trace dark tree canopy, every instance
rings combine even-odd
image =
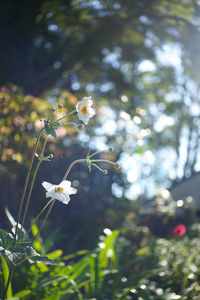
[[[170,1],[145,0],[131,1],[132,0],[107,1],[101,0],[97,1],[59,0],[31,0],[27,1],[3,0],[0,5],[0,32],[1,36],[0,55],[1,59],[0,76],[0,85],[10,82],[24,87],[25,91],[36,95],[40,94],[50,88],[54,87],[56,83],[72,91],[75,90],[73,83],[78,81],[81,85],[80,90],[84,88],[88,83],[95,83],[97,93],[101,85],[106,83],[114,86],[111,95],[115,96],[129,89],[134,87],[134,74],[135,65],[142,59],[154,59],[154,48],[167,41],[175,40],[182,44],[188,44],[188,37],[196,31],[193,20],[199,10],[199,6],[191,1],[168,0]],[[147,43],[148,39],[152,40],[151,44]],[[195,44],[192,48],[195,52]]]

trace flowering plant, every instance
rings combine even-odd
[[[75,126],[80,130],[84,129],[82,122],[87,125],[89,121],[89,119],[95,115],[95,111],[92,107],[94,101],[89,97],[84,97],[76,106],[77,109],[65,114],[61,117],[56,119],[55,115],[56,111],[60,110],[64,107],[60,104],[55,108],[53,108],[49,116],[45,119],[41,120],[43,125],[40,130],[33,148],[32,154],[19,206],[17,221],[15,221],[12,217],[8,217],[12,224],[11,232],[9,233],[2,229],[0,229],[0,250],[2,259],[9,265],[9,273],[7,278],[5,281],[5,287],[2,299],[3,300],[7,298],[13,273],[16,267],[25,261],[29,261],[30,263],[39,262],[52,265],[56,265],[56,263],[47,257],[41,256],[36,251],[32,245],[37,238],[45,224],[56,200],[60,201],[64,204],[68,204],[70,200],[70,195],[77,193],[77,190],[71,186],[71,182],[67,178],[73,166],[78,163],[85,163],[89,170],[89,172],[93,166],[106,175],[108,171],[99,167],[99,163],[107,163],[119,168],[119,164],[106,159],[99,159],[94,157],[101,153],[109,151],[110,152],[115,151],[112,147],[105,151],[97,151],[92,154],[88,154],[86,158],[79,159],[72,162],[67,169],[60,183],[61,184],[52,184],[45,181],[42,184],[46,191],[46,197],[50,199],[34,219],[34,224],[36,224],[41,216],[44,215],[43,219],[39,227],[37,234],[33,239],[30,235],[31,229],[25,230],[24,225],[31,198],[33,188],[38,171],[43,161],[50,161],[54,158],[52,154],[45,156],[45,149],[50,135],[56,138],[56,131],[59,127],[67,125]],[[63,120],[76,113],[80,122],[78,123],[72,122],[62,123]],[[37,153],[39,143],[43,134],[45,138],[41,153]],[[34,160],[38,160],[36,166],[33,170]]]

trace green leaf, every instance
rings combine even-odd
[[[18,244],[10,250],[5,250],[5,255],[8,259],[10,261],[13,263],[18,264],[26,259],[27,255],[26,257],[26,254],[24,250],[24,247]]]
[[[23,290],[14,295],[14,297],[19,297],[20,299],[31,293],[31,291],[29,290]]]
[[[33,247],[27,246],[25,249],[26,255],[27,253],[28,258],[32,258],[31,259],[34,257],[39,256],[39,255]]]
[[[31,260],[43,263],[49,265],[53,265],[57,266],[58,264],[55,262],[51,260],[47,257],[43,257],[38,255],[39,256],[34,256],[30,257]]]
[[[47,257],[52,260],[54,260],[62,256],[63,252],[62,250],[58,249],[52,252],[47,254]]]
[[[17,222],[15,220],[10,212],[6,206],[5,208],[5,212],[12,226],[15,226]]]
[[[55,122],[55,123],[51,125],[51,126],[55,128],[56,127],[60,126],[60,123],[59,122]]]
[[[21,231],[21,224],[19,224],[17,230],[17,236],[16,234],[17,239],[15,240],[19,241],[20,238],[20,244],[28,245],[32,245],[32,241],[33,242],[28,235],[28,234],[24,228],[23,227]],[[16,231],[16,223],[12,228],[12,230],[11,230],[14,235]]]
[[[63,280],[68,278],[68,276],[64,275],[60,276],[53,277],[41,283],[38,287],[38,288],[42,288],[51,284],[58,281]]]
[[[51,291],[51,295],[50,295],[46,297],[42,299],[44,300],[60,300],[60,292],[58,288],[57,288],[53,291]]]
[[[50,128],[50,133],[55,139],[57,137],[56,132],[53,128],[51,130]]]
[[[14,240],[11,236],[10,234],[5,231],[1,229],[0,230],[0,246],[6,249],[10,249],[12,248],[14,244]]]
[[[2,255],[0,255],[2,270],[4,281],[4,287],[6,287],[9,275],[9,269],[5,259],[4,259]],[[12,297],[12,289],[11,284],[10,282],[7,293],[7,297],[10,298]]]

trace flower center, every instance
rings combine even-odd
[[[87,106],[85,106],[81,108],[81,113],[85,115],[87,114]]]
[[[62,194],[63,192],[63,188],[61,187],[56,187],[54,188],[55,192]]]

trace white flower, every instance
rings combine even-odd
[[[76,110],[78,115],[78,117],[83,123],[87,125],[90,117],[91,119],[95,114],[95,110],[91,107],[93,104],[93,99],[92,101],[91,97],[85,97],[80,101],[78,102],[76,106]]]
[[[78,193],[77,192],[77,190],[75,188],[71,187],[71,182],[66,180],[64,180],[58,185],[54,185],[50,183],[44,181],[42,184],[43,186],[46,190],[46,196],[47,198],[50,197],[54,198],[64,203],[65,204],[69,204],[67,203],[71,200],[70,199],[69,195]]]

